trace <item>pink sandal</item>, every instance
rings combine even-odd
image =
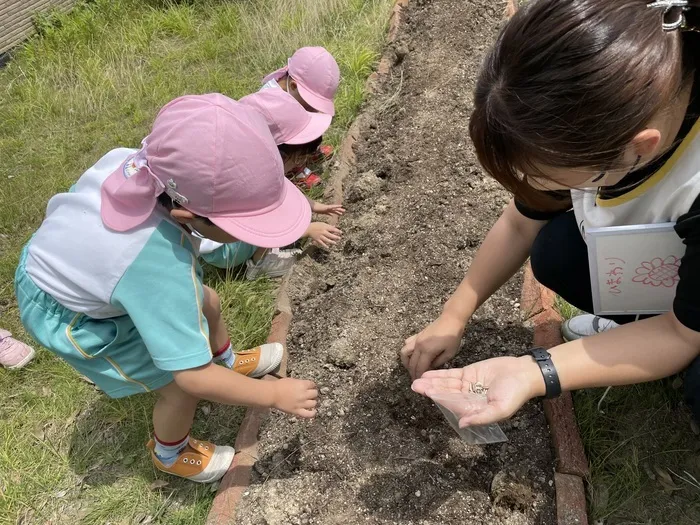
[[[31,347],[13,338],[10,332],[4,330],[0,330],[0,365],[10,370],[22,368],[32,360],[35,354],[35,350]]]

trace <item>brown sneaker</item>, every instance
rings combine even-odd
[[[155,447],[154,439],[148,442],[147,447],[151,452],[153,462],[157,469],[163,472],[188,479],[195,482],[208,483],[219,480],[227,471],[234,458],[234,448],[227,446],[218,446],[211,443],[190,438],[188,443],[171,466],[165,466],[157,457],[154,451]]]
[[[250,349],[234,353],[235,359],[233,370],[241,374],[254,378],[258,378],[268,374],[279,368],[284,352],[284,348],[282,344],[278,343],[269,343]]]

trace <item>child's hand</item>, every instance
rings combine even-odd
[[[325,249],[329,249],[339,241],[343,232],[335,227],[323,222],[312,222],[307,230],[306,235],[311,238],[314,244]]]
[[[311,418],[315,417],[318,394],[315,383],[311,381],[291,378],[284,378],[277,380],[274,384],[274,400],[273,407],[284,412],[306,418]]]
[[[325,204],[319,203],[314,201],[311,207],[313,212],[318,214],[322,214],[332,216],[342,216],[346,211],[341,204]]]

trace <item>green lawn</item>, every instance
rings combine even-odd
[[[48,197],[69,187],[83,171],[107,151],[118,146],[137,147],[159,107],[172,98],[187,93],[221,92],[236,98],[256,90],[263,75],[279,67],[294,50],[305,45],[324,45],[334,54],[341,67],[342,81],[336,103],[337,114],[326,141],[337,145],[363,100],[365,81],[379,57],[392,0],[261,0],[215,1],[99,0],[82,4],[70,14],[40,18],[41,36],[31,40],[0,73],[0,159],[0,326],[10,329],[20,338],[26,337],[19,323],[13,295],[12,279],[20,248],[41,222]],[[211,489],[162,476],[153,469],[143,446],[149,435],[152,395],[111,402],[46,351],[40,351],[36,361],[18,374],[0,370],[0,524],[29,523],[113,524],[136,523],[196,524],[204,521],[213,497]],[[271,321],[274,284],[266,281],[248,283],[234,276],[210,272],[208,278],[222,296],[233,342],[240,349],[264,340]],[[195,434],[215,440],[233,442],[242,414],[240,410],[206,405],[197,418]],[[152,485],[157,480],[169,483]]]
[[[700,523],[700,438],[690,428],[690,412],[682,403],[682,377],[677,377],[651,383],[613,388],[606,394],[606,388],[577,391],[573,396],[577,419],[591,469],[591,476],[588,486],[589,517],[607,524],[640,524],[695,525]],[[563,317],[569,319],[580,312],[558,297],[555,306]]]

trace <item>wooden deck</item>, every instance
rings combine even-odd
[[[63,10],[68,10],[75,2],[75,0],[0,0],[0,53],[4,53],[19,44],[28,37],[34,33],[34,26],[32,21],[35,14],[55,8]]]

